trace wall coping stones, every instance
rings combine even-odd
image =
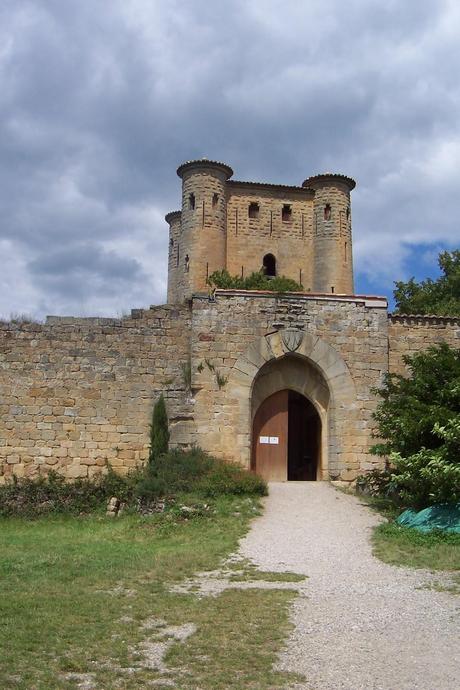
[[[388,316],[390,322],[398,323],[409,323],[407,324],[419,323],[436,324],[440,323],[460,325],[460,317],[454,316],[445,316],[430,314],[431,315],[413,314],[390,314]]]
[[[320,301],[353,303],[362,304],[366,307],[387,309],[388,303],[386,297],[377,296],[355,295],[347,295],[327,293],[305,293],[299,292],[279,293],[270,291],[258,290],[224,289],[216,289],[213,294],[213,299],[229,297],[262,298],[281,299],[291,301]],[[194,293],[193,299],[204,300],[210,300],[210,295],[203,293]]]

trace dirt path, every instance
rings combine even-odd
[[[264,570],[291,571],[308,575],[308,580],[294,606],[293,617],[295,628],[279,663],[279,668],[304,674],[308,681],[296,686],[299,690],[447,690],[460,688],[460,654],[459,597],[424,588],[434,578],[429,573],[389,566],[372,557],[369,539],[371,529],[380,519],[351,496],[344,495],[325,483],[288,483],[271,485],[264,515],[255,521],[250,532],[241,545],[242,554]]]

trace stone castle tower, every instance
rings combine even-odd
[[[177,173],[182,180],[182,210],[167,214],[166,219],[170,227],[168,277],[168,303],[179,303],[207,289],[207,279],[214,271],[226,269],[233,275],[246,276],[255,271],[263,270],[269,276],[283,275],[300,283],[306,292],[317,293],[353,294],[352,238],[350,192],[355,186],[354,180],[343,175],[327,173],[307,178],[301,186],[293,186],[231,180],[234,171],[224,163],[202,159],[187,162],[179,166]]]

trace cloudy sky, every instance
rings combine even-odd
[[[460,190],[460,2],[448,0],[228,0],[0,0],[0,317],[22,312],[40,318],[47,314],[118,315],[132,308],[164,302],[166,291],[167,228],[163,214],[179,207],[180,181],[174,172],[181,161],[204,156],[226,161],[235,169],[235,178],[298,184],[308,175],[327,170],[346,173],[359,182],[352,196],[356,291],[391,295],[393,280],[437,275],[437,252],[460,245],[460,228],[457,207]]]

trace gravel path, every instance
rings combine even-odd
[[[426,589],[426,585],[437,578],[424,571],[398,568],[384,564],[372,556],[369,540],[371,529],[380,519],[355,498],[341,493],[324,482],[271,484],[264,515],[256,519],[250,532],[241,544],[241,553],[264,570],[292,571],[310,576],[293,608],[294,630],[279,663],[279,669],[302,673],[307,681],[295,686],[296,690],[457,690],[460,686],[460,654],[459,597]]]

